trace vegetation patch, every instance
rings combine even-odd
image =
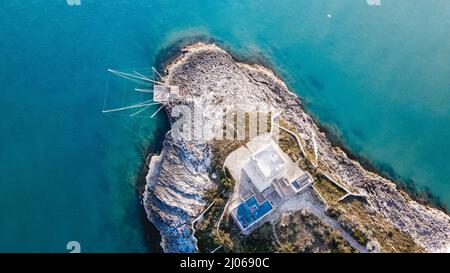
[[[324,198],[328,205],[332,204],[336,204],[340,198],[342,198],[346,193],[345,191],[330,181],[325,176],[316,174],[314,184],[313,184],[322,197]]]
[[[425,250],[416,244],[412,237],[396,227],[383,216],[379,213],[374,211],[366,204],[359,200],[350,198],[350,199],[344,202],[335,203],[329,207],[327,213],[338,221],[344,229],[345,229],[357,240],[363,245],[365,245],[370,241],[374,240],[379,243],[382,252],[404,252],[408,253],[417,252],[422,252]]]
[[[274,238],[273,228],[271,224],[267,222],[260,227],[251,234],[245,237],[243,236],[236,239],[234,247],[234,251],[240,253],[272,253],[277,251],[277,245]]]
[[[284,216],[281,220],[275,227],[278,240],[277,252],[300,253],[322,253],[326,252],[330,253],[352,253],[357,252],[348,242],[344,240],[340,234],[322,221],[316,216],[308,212],[303,210]]]
[[[207,191],[204,197],[206,201],[207,205],[205,208],[214,202],[214,205],[204,214],[202,219],[198,221],[195,225],[197,244],[200,252],[209,252],[222,245],[220,251],[230,252],[233,248],[233,244],[232,237],[236,235],[240,232],[236,225],[231,221],[230,216],[226,211],[221,222],[219,223],[220,218],[224,212],[226,203],[233,188],[235,182],[226,168],[221,174],[219,181],[216,188],[211,190]]]
[[[303,148],[304,155],[295,137],[290,133],[280,128],[280,141],[288,140],[287,144],[288,144],[287,148],[290,149],[296,147],[298,160],[291,158],[296,162],[305,164],[305,166],[300,166],[306,170],[314,167],[311,162],[313,162],[315,157],[314,153],[310,148],[309,150],[307,144],[300,135],[297,131],[297,129],[285,120],[281,119],[279,122],[280,126],[292,132],[298,137]],[[285,152],[288,154],[290,152]]]

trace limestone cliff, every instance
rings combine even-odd
[[[316,126],[311,117],[303,111],[300,101],[272,71],[259,65],[250,65],[237,62],[227,52],[213,44],[196,44],[185,48],[180,56],[167,66],[166,82],[179,86],[181,96],[187,99],[180,102],[192,108],[201,101],[204,111],[208,111],[208,106],[225,106],[246,104],[256,108],[274,108],[280,110],[283,118],[296,128],[303,136],[306,146],[311,150],[316,143],[318,158],[318,165],[331,172],[334,178],[365,195],[372,209],[385,217],[388,221],[413,238],[416,243],[429,252],[447,251],[450,244],[450,217],[441,211],[419,204],[397,189],[396,184],[372,172],[365,170],[359,163],[352,160],[338,147],[333,147],[323,132]],[[167,252],[197,252],[195,237],[192,235],[191,222],[201,212],[205,205],[203,198],[205,191],[215,186],[209,178],[208,168],[212,157],[207,141],[174,139],[168,132],[160,156],[154,156],[151,161],[144,198],[144,203],[149,218],[161,232],[163,249]],[[219,121],[213,111],[204,116],[206,124]],[[172,109],[177,104],[171,104],[164,109],[171,116]],[[172,124],[176,119],[170,118]]]

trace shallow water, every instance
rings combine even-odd
[[[450,129],[449,125],[450,103],[450,1],[382,0],[383,6],[368,6],[365,0],[203,1],[147,0],[81,1],[81,6],[68,6],[66,1],[16,0],[3,3],[0,12],[0,53],[2,57],[0,68],[0,113],[4,118],[0,125],[0,170],[2,174],[0,200],[0,251],[48,251],[65,252],[66,242],[74,240],[81,242],[82,251],[141,252],[157,250],[157,235],[148,238],[136,189],[137,178],[143,159],[142,145],[150,150],[157,150],[166,124],[161,120],[150,120],[144,116],[105,115],[101,113],[108,75],[106,68],[131,69],[152,66],[159,51],[182,39],[203,35],[211,36],[240,54],[265,56],[292,88],[305,100],[307,110],[327,125],[336,128],[343,140],[353,152],[366,157],[377,166],[388,166],[404,179],[412,179],[421,187],[427,187],[450,206]]]

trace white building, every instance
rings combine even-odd
[[[263,146],[259,146],[258,149],[254,149],[243,169],[246,176],[254,186],[259,193],[263,193],[267,189],[272,188],[266,192],[268,193],[275,189],[280,197],[296,194],[312,183],[313,179],[309,173],[304,171],[284,153],[276,143],[270,140]]]
[[[272,138],[270,134],[259,136],[249,142],[229,155],[224,163],[226,167],[237,182],[229,207],[229,211],[237,223],[243,234],[249,234],[267,220],[272,213],[278,209],[285,202],[293,198],[312,183],[313,179],[310,174],[306,172],[283,151]]]
[[[273,181],[277,179],[282,179],[285,177],[286,169],[286,161],[272,142],[270,144],[264,147],[254,154],[251,157],[247,165],[244,166],[244,170],[247,175],[257,189],[261,193],[272,185]]]

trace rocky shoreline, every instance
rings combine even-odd
[[[450,252],[450,217],[440,210],[420,204],[412,199],[404,192],[398,189],[395,183],[379,175],[367,170],[359,163],[349,158],[343,150],[338,147],[333,146],[311,117],[302,110],[300,99],[270,70],[260,65],[251,65],[235,61],[227,52],[213,44],[198,43],[184,48],[181,54],[166,67],[168,73],[165,77],[165,82],[179,86],[182,97],[189,98],[183,101],[184,105],[193,108],[195,104],[201,100],[206,110],[208,106],[221,106],[238,105],[244,102],[256,108],[274,108],[283,111],[282,117],[292,125],[301,134],[307,148],[313,150],[317,145],[318,166],[332,174],[333,178],[367,197],[367,201],[373,211],[382,215],[386,220],[409,236],[427,252]],[[210,176],[209,170],[213,155],[207,141],[174,139],[169,132],[166,136],[161,154],[151,157],[143,201],[149,220],[155,224],[162,236],[162,247],[165,252],[194,252],[198,251],[191,223],[202,211],[207,204],[204,199],[205,192],[216,187]],[[170,117],[175,104],[170,104],[165,108],[172,126],[176,119]],[[204,122],[213,123],[218,122],[212,111],[206,115]]]

